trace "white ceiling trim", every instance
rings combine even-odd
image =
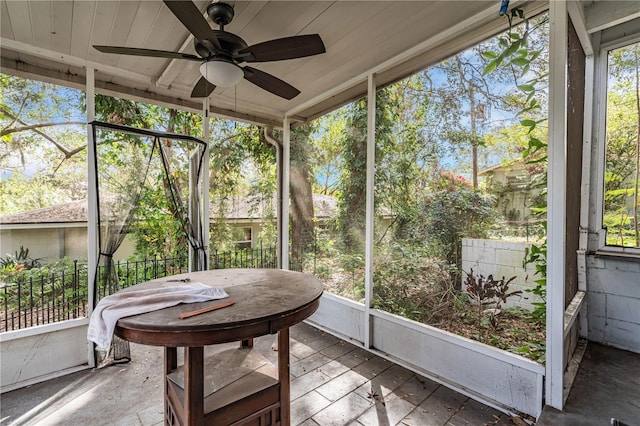
[[[586,22],[586,26],[589,33],[592,33],[604,30],[613,26],[621,24],[640,17],[640,1],[634,0],[630,1],[598,1],[585,8]]]

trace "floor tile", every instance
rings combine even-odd
[[[368,381],[367,378],[351,370],[333,379],[327,383],[317,388],[317,391],[330,400],[335,401],[343,397]]]
[[[290,365],[290,371],[293,376],[296,377],[300,376],[317,369],[333,360],[318,352],[314,353],[314,354],[300,360]]]
[[[291,399],[292,401],[322,385],[329,382],[332,379],[321,371],[315,370],[292,380],[291,383]]]
[[[372,402],[366,400],[355,394],[351,393],[333,403],[312,417],[314,421],[323,426],[343,426],[348,424],[358,418],[363,413],[372,406]]]
[[[291,403],[291,425],[297,425],[302,423],[332,403],[317,392],[312,391],[297,399]]]
[[[373,398],[375,402],[373,406],[366,411],[363,415],[358,418],[359,422],[366,426],[391,426],[397,424],[412,411],[417,407],[406,400],[392,394],[388,397],[377,397]]]

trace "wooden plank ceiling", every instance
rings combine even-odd
[[[235,19],[224,29],[242,37],[249,45],[285,36],[318,33],[324,41],[328,53],[314,57],[254,65],[296,86],[303,93],[288,102],[245,81],[232,88],[217,88],[211,98],[212,111],[252,121],[280,125],[287,111],[296,111],[295,119],[305,120],[315,114],[332,108],[355,96],[361,95],[366,87],[360,80],[323,103],[321,108],[306,108],[313,100],[395,57],[473,17],[494,9],[490,20],[498,20],[499,0],[470,1],[234,1]],[[44,1],[0,0],[2,72],[83,87],[86,67],[95,67],[97,91],[195,110],[201,110],[201,100],[189,98],[191,89],[200,76],[198,62],[105,54],[92,49],[94,44],[147,48],[194,53],[193,37],[161,1],[119,1],[59,0]],[[209,1],[196,0],[195,4],[204,14]],[[389,79],[402,75],[400,71],[389,74]]]

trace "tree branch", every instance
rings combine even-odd
[[[36,128],[29,129],[36,133],[52,143],[59,150],[65,155],[65,158],[69,158],[69,150],[67,149],[52,138]],[[24,126],[29,126],[27,123],[15,116],[9,111],[6,108],[0,107],[3,113],[16,121]]]
[[[60,126],[67,125],[80,125],[87,124],[84,122],[75,121],[61,122],[43,123],[31,124],[27,124],[21,120],[17,119],[17,117],[11,117],[14,119],[13,124],[17,121],[22,124],[24,124],[23,126],[19,127],[4,129],[0,132],[0,136],[4,136],[8,134],[25,131],[38,129],[48,127]]]

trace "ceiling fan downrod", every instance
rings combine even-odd
[[[222,2],[216,2],[211,4],[207,8],[207,13],[211,20],[219,26],[221,31],[224,31],[224,26],[228,24],[233,20],[234,14],[234,10],[232,6],[226,3]]]

